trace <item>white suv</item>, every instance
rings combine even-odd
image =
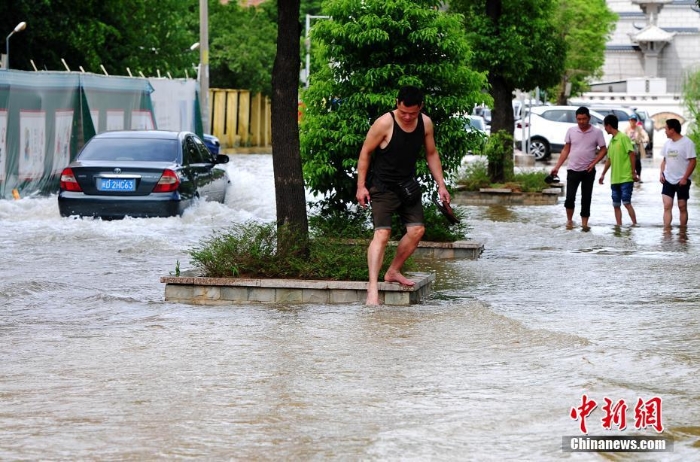
[[[530,153],[534,155],[537,160],[545,160],[549,158],[552,152],[561,152],[565,144],[565,138],[567,130],[576,125],[576,111],[579,106],[536,106],[522,110],[523,117],[515,122],[514,138],[518,148],[522,145],[523,135],[526,140],[530,137]],[[603,116],[595,111],[591,110],[591,124],[603,129]]]

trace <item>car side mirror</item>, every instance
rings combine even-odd
[[[220,154],[216,156],[216,163],[219,164],[224,164],[229,162],[229,156],[224,154]]]

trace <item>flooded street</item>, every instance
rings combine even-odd
[[[187,251],[213,231],[249,220],[274,221],[275,215],[272,163],[270,155],[238,155],[227,165],[233,181],[225,204],[200,203],[178,218],[111,221],[60,218],[55,197],[0,201],[0,460],[467,460],[482,461],[523,460],[700,460],[700,283],[700,188],[692,186],[687,233],[663,231],[658,164],[646,159],[641,183],[632,196],[640,226],[632,228],[623,209],[623,226],[616,229],[608,184],[595,185],[589,231],[565,228],[563,197],[553,206],[464,207],[471,228],[468,238],[483,242],[486,250],[478,261],[424,261],[421,268],[437,272],[434,297],[425,304],[409,307],[347,305],[264,305],[212,307],[165,303],[159,277],[190,266]],[[674,452],[646,454],[562,453],[562,437],[582,435],[569,410],[580,405],[584,393],[599,404],[587,420],[589,435],[659,435],[651,426],[640,432],[634,429],[636,400],[663,399],[663,436],[675,439]],[[604,399],[627,402],[627,431],[605,430],[602,423]]]

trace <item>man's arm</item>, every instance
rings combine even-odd
[[[605,139],[603,130],[594,127],[593,129],[596,133],[597,141],[596,143],[599,148],[598,153],[592,162],[588,165],[587,171],[590,172],[595,169],[595,165],[601,161],[605,157],[607,153],[606,141]]]
[[[666,158],[664,157],[661,164],[660,165],[660,182],[663,184],[665,181],[665,176],[664,174],[666,162]]]
[[[571,147],[571,143],[567,142],[561,152],[557,163],[553,169],[551,170],[551,174],[553,175],[557,175],[560,167],[561,167],[568,157]]]
[[[599,179],[599,184],[601,184],[601,186],[604,182],[604,178],[611,164],[611,162],[609,158],[608,158],[605,163],[603,171]]]
[[[356,198],[362,207],[366,207],[370,200],[370,195],[366,185],[366,180],[372,154],[386,137],[388,128],[387,120],[392,118],[388,115],[384,115],[375,121],[368,132],[360,152],[357,167],[358,178],[357,179],[357,185]]]
[[[439,197],[442,202],[450,203],[450,196],[445,184],[441,162],[435,143],[434,136],[434,128],[431,120],[428,116],[422,115],[424,124],[425,134],[425,139],[424,139],[426,155],[426,160],[431,173],[438,186],[438,193]]]
[[[633,180],[637,181],[639,179],[638,176],[636,169],[636,154],[634,150],[630,150],[629,153],[631,169]]]
[[[601,146],[597,155],[594,159],[589,165],[587,169],[588,172],[592,171],[595,167],[595,165],[601,161],[605,156],[607,153],[607,147],[603,145],[602,148]]]
[[[696,158],[691,158],[686,169],[686,171],[684,175],[681,179],[679,183],[680,185],[684,185],[687,184],[688,179],[690,178],[696,166]]]

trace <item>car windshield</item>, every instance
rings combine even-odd
[[[484,124],[482,119],[469,118],[466,127],[468,129],[472,128],[483,131],[485,129]]]
[[[126,161],[144,161],[167,162],[176,162],[178,154],[178,141],[173,139],[157,139],[109,138],[93,138],[85,147],[78,157],[79,160]]]

